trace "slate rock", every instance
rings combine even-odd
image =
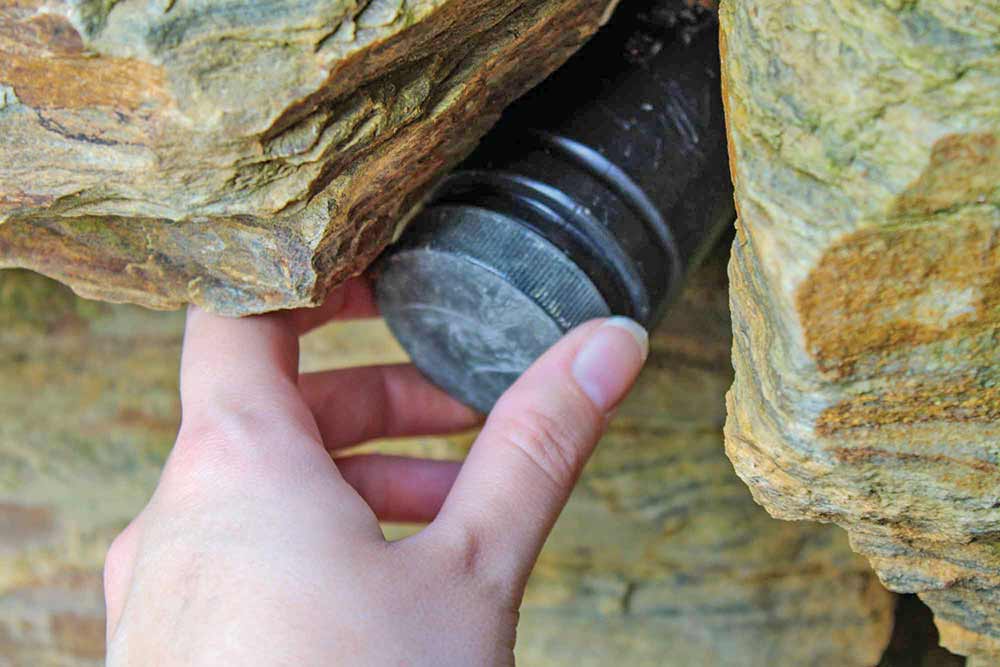
[[[589,37],[611,10],[611,0],[24,0],[0,4],[0,267],[24,267],[55,277],[86,297],[170,309],[191,302],[221,313],[238,315],[319,303],[332,285],[363,270],[408,219],[439,175],[470,151],[508,103],[559,65]]]
[[[847,529],[853,548],[867,557],[891,590],[917,594],[933,609],[944,647],[989,665],[1000,661],[1000,199],[1000,2],[961,0],[818,0],[806,3],[748,0],[723,4],[724,78],[739,223],[730,268],[736,377],[729,398],[727,453],[758,501],[776,518],[832,521]]]

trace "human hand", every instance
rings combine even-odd
[[[536,362],[498,402],[463,464],[381,456],[330,457],[330,452],[371,438],[461,430],[478,422],[478,416],[426,382],[409,366],[371,367],[298,375],[298,335],[328,318],[375,314],[367,284],[357,279],[333,294],[324,307],[234,320],[193,309],[189,312],[181,366],[182,425],[159,484],[147,506],[111,545],[105,567],[109,665],[512,665],[518,610],[526,581],[541,548],[615,406],[630,388],[646,356],[645,333],[628,320],[594,321],[575,329]],[[377,519],[431,522],[418,534],[393,543],[385,541]]]

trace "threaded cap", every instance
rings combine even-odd
[[[491,210],[467,205],[437,205],[424,210],[412,224],[403,242],[384,255],[377,268],[376,294],[381,314],[416,366],[433,382],[458,399],[483,412],[488,412],[499,397],[531,363],[568,331],[587,320],[611,315],[609,306],[589,277],[560,249],[515,218]]]

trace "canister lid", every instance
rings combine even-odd
[[[413,222],[403,241],[386,253],[377,266],[376,295],[381,314],[416,366],[445,391],[480,411],[488,412],[499,397],[531,363],[568,331],[587,320],[611,315],[609,305],[586,273],[557,246],[514,217],[476,206],[447,204],[428,207]]]

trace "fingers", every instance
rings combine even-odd
[[[323,305],[312,309],[301,309],[238,319],[218,316],[195,307],[189,308],[181,370],[181,399],[188,415],[202,407],[226,399],[241,406],[252,407],[247,403],[255,398],[268,403],[285,395],[269,395],[277,381],[283,390],[296,384],[298,363],[298,336],[332,319],[371,316],[376,313],[374,296],[366,278],[354,278],[332,291]]]
[[[290,321],[279,313],[237,319],[222,317],[193,307],[189,309],[181,361],[181,427],[158,486],[157,497],[179,497],[191,493],[258,483],[263,471],[275,479],[291,478],[309,468],[324,469],[336,476],[336,470],[325,457],[316,423],[297,387],[298,337]]]
[[[298,394],[298,336],[332,319],[369,316],[376,312],[371,288],[366,278],[354,278],[334,290],[322,306],[237,319],[218,316],[194,307],[189,308],[181,367],[181,398],[185,425],[219,422],[219,417],[252,416],[259,422],[283,422],[292,415],[304,432],[315,432],[315,427]]]
[[[289,321],[280,315],[272,314],[237,319],[216,315],[192,306],[188,312],[181,363],[181,398],[184,422],[202,418],[211,419],[223,414],[250,414],[260,411],[268,412],[287,403],[294,397],[298,360],[298,338]]]
[[[302,308],[284,313],[290,319],[295,330],[300,336],[334,319],[346,320],[376,317],[378,313],[372,287],[367,278],[363,276],[358,276],[347,281],[333,290],[322,305],[315,308]]]
[[[647,355],[646,331],[630,320],[614,318],[582,325],[548,351],[503,396],[490,415],[430,532],[442,536],[475,563],[471,566],[500,577],[519,591],[605,426],[608,415],[630,389]]]
[[[477,412],[453,399],[429,382],[410,364],[352,368],[305,374],[299,377],[299,387],[316,420],[326,448],[331,450],[376,438],[438,434],[465,430],[480,423],[482,418]]]
[[[462,465],[458,462],[378,455],[361,455],[337,459],[336,464],[344,478],[369,505],[380,520],[413,523],[427,523],[435,518]]]

